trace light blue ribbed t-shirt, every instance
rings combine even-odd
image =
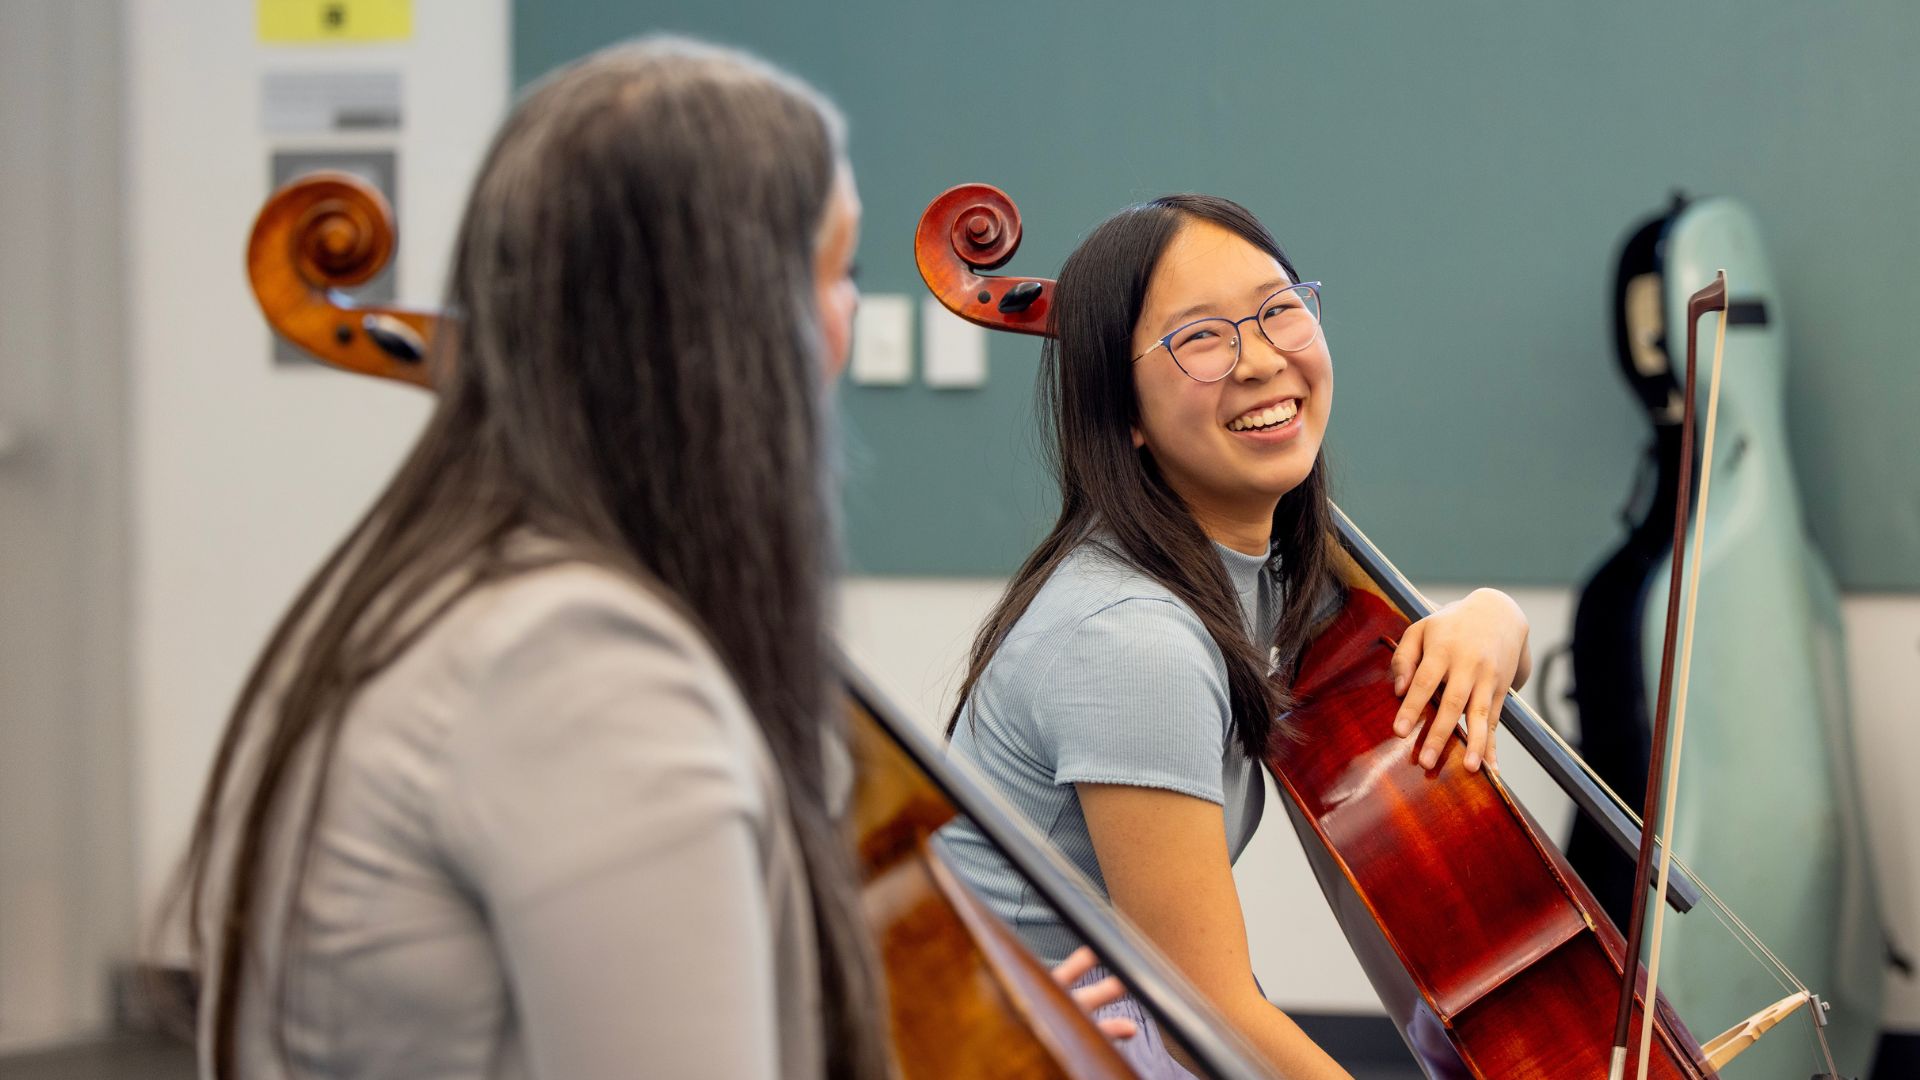
[[[1264,797],[1262,778],[1232,732],[1229,690],[1223,657],[1197,617],[1165,587],[1126,564],[1096,540],[1083,544],[1064,559],[1014,626],[969,695],[948,751],[978,767],[1106,897],[1107,893],[1073,784],[1086,782],[1163,788],[1221,804],[1230,857],[1237,860],[1260,821]],[[950,865],[1044,962],[1058,964],[1081,942],[971,824],[959,819],[939,834]],[[1215,544],[1239,598],[1251,641],[1270,642],[1282,609],[1277,557],[1252,556]]]

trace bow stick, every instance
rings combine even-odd
[[[1628,938],[1627,968],[1618,1009],[1609,1080],[1623,1080],[1634,988],[1634,971],[1649,912],[1652,920],[1645,995],[1651,1001],[1657,992],[1666,898],[1673,859],[1671,847],[1684,734],[1691,654],[1697,610],[1726,331],[1727,286],[1725,270],[1719,270],[1714,281],[1691,296],[1688,302],[1686,401],[1683,417],[1679,486],[1668,609],[1642,837],[1634,880],[1645,881],[1655,844],[1656,822],[1660,860],[1652,897],[1642,897],[1634,904]],[[1719,312],[1710,380],[1690,567],[1683,563],[1685,534],[1689,518],[1689,484],[1694,426],[1698,319],[1711,312]],[[1818,999],[1796,980],[1797,992],[1768,1007],[1705,1044],[1711,1066],[1718,1069],[1796,1009]],[[1653,1012],[1642,1013],[1635,1080],[1647,1080]],[[1823,1002],[1814,1011],[1815,1031],[1831,1077],[1838,1075],[1823,1033]],[[1685,582],[1684,628],[1679,623],[1683,574]],[[1670,744],[1667,735],[1670,712],[1672,729]]]

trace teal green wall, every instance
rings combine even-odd
[[[1920,7],[1900,0],[1860,4],[1748,3],[999,3],[515,0],[514,63],[519,82],[602,44],[651,29],[693,33],[754,49],[821,86],[846,110],[866,211],[861,283],[867,291],[921,293],[909,248],[918,211],[947,185],[977,179],[1005,187],[1027,216],[1026,248],[1008,269],[1051,276],[1076,238],[1110,211],[1168,190],[1204,190],[1244,201],[1272,227],[1305,275],[1322,279],[1339,395],[1329,443],[1339,503],[1417,581],[1572,584],[1610,547],[1647,428],[1613,369],[1608,306],[1614,249],[1628,227],[1680,188],[1744,199],[1761,221],[1786,297],[1794,363],[1788,430],[1815,535],[1848,588],[1920,588],[1920,355],[1912,325],[1920,240]],[[994,334],[989,385],[978,391],[845,387],[851,560],[865,573],[1006,574],[1050,521],[1051,487],[1040,466],[1031,405],[1036,341]]]

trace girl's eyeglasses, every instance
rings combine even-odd
[[[1219,381],[1231,374],[1241,355],[1241,325],[1252,320],[1270,345],[1280,352],[1298,352],[1310,346],[1320,333],[1320,282],[1314,280],[1283,288],[1264,300],[1254,314],[1238,320],[1210,316],[1181,325],[1133,360],[1135,364],[1162,346],[1167,349],[1178,367],[1191,378],[1201,382]]]

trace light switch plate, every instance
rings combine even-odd
[[[987,331],[951,313],[934,297],[925,297],[922,304],[923,379],[929,387],[945,389],[969,389],[983,386],[987,376]]]
[[[853,354],[848,374],[854,383],[862,385],[906,385],[912,381],[912,303],[908,296],[896,294],[866,294],[861,299],[855,315]]]

